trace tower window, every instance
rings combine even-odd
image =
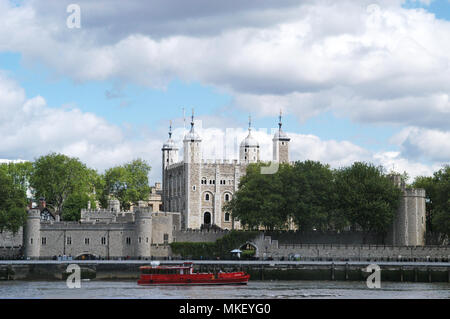
[[[85,238],[85,245],[89,245],[90,239],[89,238]]]
[[[229,194],[225,194],[224,198],[226,200],[224,201],[229,201],[230,199],[230,195]]]
[[[104,237],[101,238],[101,243],[102,245],[106,245],[106,238]]]
[[[47,241],[46,242],[46,237],[42,237],[41,241],[42,239],[42,245],[46,245]]]
[[[196,186],[194,184],[192,187],[193,192],[194,191],[196,191]]]
[[[210,200],[210,195],[208,194],[205,195],[205,200],[208,201]]]
[[[230,220],[230,213],[226,212],[228,213],[225,213],[224,217],[224,221],[227,222],[231,221]]]
[[[126,243],[127,245],[131,245],[131,238],[130,237],[126,237]]]
[[[71,237],[67,237],[66,239],[66,243],[67,245],[71,245],[72,244],[72,240]]]

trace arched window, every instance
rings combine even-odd
[[[207,184],[207,180],[204,176],[201,181],[201,185],[202,184],[206,185]]]
[[[224,200],[228,202],[228,200],[229,202],[231,198],[230,193],[229,195],[228,193],[224,195]]]
[[[225,222],[229,222],[230,220],[230,213],[226,212],[224,216],[224,220]]]
[[[205,195],[205,200],[208,201],[210,200],[210,196],[207,192]]]

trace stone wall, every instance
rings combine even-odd
[[[391,244],[388,242],[383,242],[383,237],[372,234],[366,235],[366,240],[364,243],[364,233],[357,231],[348,231],[338,232],[328,231],[329,232],[312,231],[308,232],[292,231],[286,232],[264,232],[264,236],[270,236],[273,240],[277,240],[281,244],[357,244]]]
[[[431,258],[446,259],[450,258],[450,246],[400,246],[378,245],[356,245],[352,244],[346,245],[340,244],[280,244],[277,240],[273,240],[269,237],[262,234],[252,242],[256,247],[256,257],[271,257],[275,259],[288,258],[297,255],[302,259],[315,259],[319,258],[339,260],[386,259],[394,260],[401,259],[425,261]]]
[[[214,242],[229,233],[227,231],[205,230],[184,230],[180,231],[175,231],[173,235],[174,237],[174,242]]]
[[[22,246],[23,240],[23,228],[21,227],[17,233],[13,234],[12,232],[6,231],[0,233],[0,247],[7,247]]]

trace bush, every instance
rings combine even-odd
[[[194,259],[232,259],[231,250],[238,248],[248,241],[253,239],[258,235],[258,231],[232,231],[214,242],[205,242],[201,243],[197,242],[174,242],[170,244],[173,254]]]

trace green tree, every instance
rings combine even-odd
[[[81,209],[87,208],[89,202],[91,208],[94,209],[96,208],[95,198],[91,195],[87,193],[72,193],[67,199],[64,204],[62,215],[62,219],[66,221],[76,221],[80,220],[81,216]]]
[[[433,174],[433,177],[422,176],[416,177],[413,186],[417,188],[424,188],[426,192],[427,231],[440,233],[449,239],[450,235],[450,165],[446,165],[441,169]]]
[[[289,169],[288,165],[280,165],[278,172],[274,174],[261,174],[261,164],[250,164],[247,168],[246,175],[241,178],[238,191],[234,194],[233,198],[224,208],[224,210],[230,212],[234,218],[240,221],[242,225],[249,229],[256,229],[261,226],[268,230],[281,229],[285,229],[288,218],[288,212],[286,209],[286,199],[283,195],[285,186],[283,182],[283,177],[285,178]]]
[[[347,217],[351,225],[358,225],[365,232],[364,241],[367,234],[372,232],[383,235],[386,235],[393,221],[396,211],[398,207],[401,193],[400,189],[394,185],[388,177],[384,175],[381,167],[376,167],[371,164],[355,162],[352,166],[340,169],[336,173],[336,190],[337,198],[336,203],[337,207],[341,209]]]
[[[147,200],[151,189],[148,182],[148,175],[151,169],[147,162],[141,159],[137,159],[125,164],[108,169],[103,175],[103,181],[97,181],[97,185],[102,185],[103,189],[99,195],[99,199],[102,207],[106,207],[108,198],[112,197],[118,199],[123,209],[129,209],[132,203],[135,203],[140,200]]]
[[[26,193],[29,188],[29,183],[31,175],[33,170],[33,166],[32,162],[20,162],[16,163],[11,162],[7,163],[0,163],[0,170],[1,170],[12,178],[14,184],[21,188]]]
[[[338,216],[335,207],[335,199],[334,179],[333,172],[328,165],[313,161],[306,161],[304,162],[297,162],[293,165],[289,175],[287,177],[285,182],[288,188],[285,194],[289,203],[287,208],[291,213],[296,224],[300,230],[310,230],[315,229],[324,231],[333,228],[341,228],[346,224],[344,216]]]
[[[27,202],[25,190],[18,184],[14,181],[13,177],[9,175],[2,169],[0,169],[0,232],[7,230],[16,233],[24,224],[26,220],[26,208]]]
[[[62,214],[66,202],[69,197],[75,194],[92,194],[94,191],[94,181],[96,173],[94,170],[88,168],[78,158],[72,158],[62,154],[51,153],[47,155],[39,157],[33,164],[33,171],[30,180],[30,184],[35,198],[44,197],[48,207],[53,208],[56,214]]]

